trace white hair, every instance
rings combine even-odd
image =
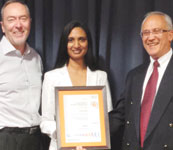
[[[144,19],[141,25],[141,30],[142,32],[142,27],[147,18],[153,15],[158,15],[163,16],[167,24],[167,26],[168,30],[172,30],[173,29],[172,20],[170,16],[162,12],[158,11],[153,11],[151,12],[150,12],[146,14]]]

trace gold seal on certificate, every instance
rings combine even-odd
[[[83,86],[81,87],[55,87],[56,120],[57,124],[57,141],[58,149],[64,150],[67,149],[71,149],[77,146],[82,146],[88,149],[110,149],[110,142],[109,125],[107,109],[106,94],[106,90],[104,86]]]

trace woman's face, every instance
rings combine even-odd
[[[87,36],[84,30],[80,27],[76,27],[72,29],[68,37],[67,50],[68,54],[70,58],[71,59],[75,60],[79,60],[83,59],[86,53],[87,53],[88,47],[88,43]]]

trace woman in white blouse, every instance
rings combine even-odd
[[[43,84],[42,97],[42,121],[40,126],[43,133],[47,134],[51,139],[49,150],[57,150],[56,135],[55,109],[54,87],[57,86],[106,86],[107,96],[107,104],[108,112],[112,110],[112,102],[108,82],[107,76],[106,72],[97,69],[97,67],[93,57],[92,44],[91,36],[88,30],[84,25],[77,21],[73,21],[66,25],[63,32],[61,37],[59,50],[58,52],[58,56],[56,64],[56,69],[45,73]]]

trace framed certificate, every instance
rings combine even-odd
[[[110,149],[110,141],[109,124],[107,108],[106,91],[105,86],[83,86],[81,87],[55,87],[55,102],[57,133],[57,140],[58,150],[66,150],[75,148],[77,146],[82,146],[88,149]]]

